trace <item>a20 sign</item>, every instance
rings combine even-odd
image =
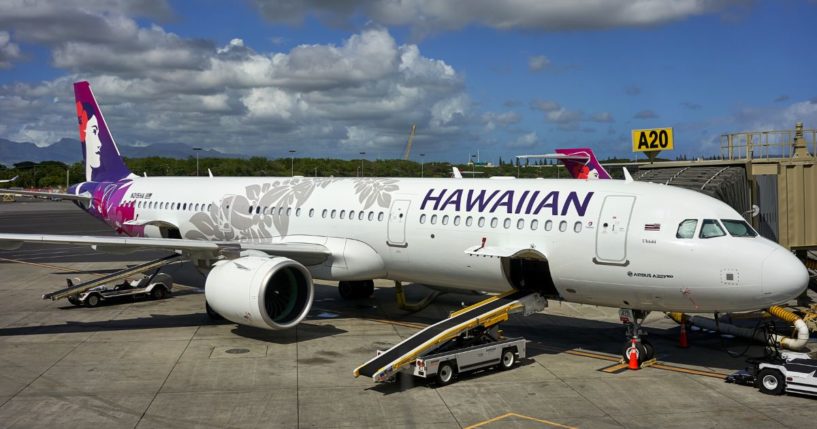
[[[657,128],[655,129],[648,129],[632,130],[632,146],[634,152],[643,152],[669,150],[673,149],[673,128]]]

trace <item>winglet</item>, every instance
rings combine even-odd
[[[624,177],[626,182],[632,182],[634,181],[633,178],[630,173],[626,167],[623,167],[623,171]]]

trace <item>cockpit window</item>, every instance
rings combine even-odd
[[[698,219],[686,219],[679,224],[676,234],[676,238],[690,239],[693,238],[697,227]]]
[[[742,220],[733,220],[721,219],[722,224],[731,235],[735,237],[756,237],[757,234],[746,221]]]
[[[718,237],[726,235],[719,223],[713,219],[704,219],[702,225],[701,230],[699,236],[701,238],[711,238]]]

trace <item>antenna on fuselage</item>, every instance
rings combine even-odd
[[[208,170],[208,174],[210,178],[213,178],[214,177],[209,167]]]
[[[633,178],[630,173],[626,167],[623,167],[623,171],[624,177],[626,182],[632,182],[634,181]]]

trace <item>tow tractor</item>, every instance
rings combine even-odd
[[[779,345],[770,333],[774,332],[774,326],[771,324],[764,327],[767,339],[764,351],[764,357],[747,359],[747,363],[752,366],[736,372],[726,378],[726,382],[756,387],[763,393],[771,395],[780,395],[784,393],[790,393],[817,396],[817,361],[813,353],[807,353],[787,351],[781,351]]]

